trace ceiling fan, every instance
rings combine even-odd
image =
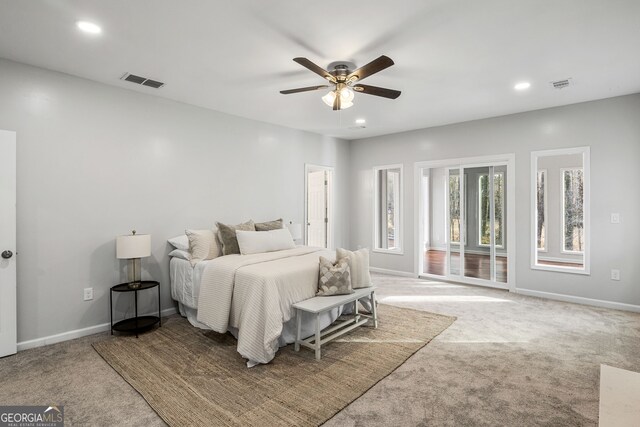
[[[281,94],[288,94],[319,90],[328,88],[332,88],[322,99],[327,105],[332,107],[334,111],[348,108],[353,105],[354,91],[361,93],[393,99],[399,98],[401,92],[396,90],[361,84],[358,82],[366,78],[395,64],[389,57],[383,55],[367,64],[353,71],[348,70],[350,65],[339,63],[335,66],[333,71],[328,71],[310,61],[309,59],[301,57],[293,58],[294,61],[329,81],[332,85],[321,85],[280,91]]]

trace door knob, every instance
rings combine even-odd
[[[9,250],[6,250],[1,253],[1,257],[4,259],[9,259],[13,256],[13,252]]]

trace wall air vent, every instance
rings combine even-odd
[[[163,87],[165,84],[162,82],[135,75],[130,73],[125,73],[120,79],[123,80],[134,83],[150,87],[157,89]]]
[[[567,78],[569,79],[560,80],[551,82],[552,87],[556,89],[562,89],[571,86],[573,83],[572,78]]]

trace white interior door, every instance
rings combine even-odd
[[[16,259],[15,255],[16,249],[16,136],[15,132],[0,130],[0,261],[0,357],[16,353],[17,334],[16,327],[17,308],[16,303]]]
[[[309,171],[307,175],[307,246],[328,247],[328,193],[327,189],[328,185],[327,175],[328,171],[322,170],[317,171]]]

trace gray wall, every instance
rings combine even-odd
[[[359,220],[351,224],[351,246],[372,247],[371,168],[376,164],[404,163],[404,255],[371,253],[372,266],[414,273],[416,232],[414,218],[414,162],[508,153],[515,153],[516,219],[516,280],[519,288],[640,305],[640,288],[636,285],[640,267],[637,258],[640,251],[640,240],[624,238],[640,235],[640,222],[634,219],[640,214],[640,198],[637,190],[628,184],[640,181],[640,119],[640,94],[580,104],[371,138],[351,142],[351,211],[358,213]],[[591,175],[592,253],[591,276],[530,270],[531,237],[530,232],[530,151],[591,145]],[[621,282],[610,281],[611,268],[621,269]],[[609,224],[611,212],[621,213],[621,224]]]
[[[213,227],[214,221],[237,222],[248,219],[267,220],[282,217],[288,220],[303,222],[304,162],[336,166],[336,245],[348,247],[348,190],[349,144],[345,141],[240,118],[0,59],[0,129],[17,131],[18,342],[105,323],[109,320],[108,288],[125,280],[125,262],[115,259],[115,237],[132,229],[152,234],[152,256],[143,260],[144,276],[162,282],[162,303],[165,308],[172,306],[169,289],[167,239],[183,232],[185,227],[198,228]],[[94,287],[94,301],[83,302],[84,287]],[[118,306],[122,311],[132,308],[124,300]]]

